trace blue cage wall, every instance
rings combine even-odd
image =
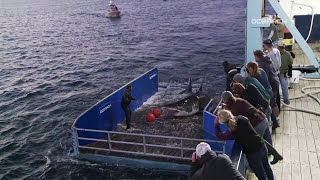
[[[120,123],[125,119],[125,115],[121,107],[121,101],[123,92],[126,88],[127,83],[126,85],[122,87],[93,106],[87,111],[78,117],[78,118],[74,124],[74,128],[79,128],[110,131],[115,129],[118,123]],[[141,106],[144,102],[158,91],[158,70],[155,68],[147,72],[127,84],[132,84],[132,90],[131,95],[138,100],[132,101],[130,105],[132,111],[134,111]],[[79,137],[91,138],[100,139],[105,139],[106,133],[95,132],[77,131]],[[94,141],[83,140],[79,140],[79,145],[84,146],[90,143],[93,143]]]
[[[214,123],[216,117],[215,115],[211,113],[213,109],[214,105],[212,100],[211,100],[203,112],[203,123],[204,135],[204,139],[209,140],[221,140],[217,138],[215,134]],[[228,140],[230,141],[226,141],[225,154],[228,154],[226,155],[231,156],[232,151],[234,143],[234,140]],[[213,143],[209,143],[211,147],[213,150],[222,151],[223,149],[223,145],[221,144]],[[222,131],[225,131],[229,128],[225,125],[220,123],[220,127]]]

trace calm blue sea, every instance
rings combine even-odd
[[[159,67],[160,82],[182,82],[191,76],[194,80],[206,76],[204,87],[210,96],[218,98],[225,85],[224,80],[225,76],[221,64],[226,60],[240,65],[244,60],[245,14],[246,0],[240,0],[136,0],[117,0],[116,2],[122,15],[120,19],[109,19],[105,17],[107,1],[103,0],[0,0],[0,179],[182,179],[186,176],[117,167],[75,159],[69,156],[72,146],[71,126],[77,116],[101,99],[142,73],[154,67]]]

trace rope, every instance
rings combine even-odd
[[[313,95],[320,93],[320,90],[316,91],[306,92],[306,89],[319,88],[320,88],[320,86],[306,86],[301,89],[301,91],[303,94],[299,96],[289,98],[290,100],[303,98],[308,96],[312,98],[317,101],[320,106],[320,99]],[[319,116],[320,116],[320,112],[317,112],[305,109],[294,107],[286,104],[282,102],[282,104],[286,107],[291,108],[288,110],[283,110],[286,111],[298,111],[313,114]],[[319,81],[320,79],[314,79],[300,78],[301,80],[314,81]]]

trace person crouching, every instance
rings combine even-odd
[[[188,179],[195,180],[231,180],[245,180],[245,179],[240,173],[233,165],[232,162],[228,156],[224,154],[216,155],[216,153],[212,151],[210,145],[204,142],[202,142],[196,146],[196,150],[197,151],[192,154],[192,160],[190,172],[188,178]]]

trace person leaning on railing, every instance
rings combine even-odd
[[[188,179],[193,180],[246,180],[234,166],[232,163],[231,159],[225,154],[216,155],[216,153],[212,151],[210,145],[204,142],[202,142],[196,146],[196,150],[197,151],[192,154],[192,160],[190,172],[188,178]]]
[[[234,97],[232,93],[229,91],[224,91],[221,97],[224,104],[226,105],[226,109],[230,110],[234,116],[242,115],[243,116],[247,117],[257,133],[267,141],[271,144],[272,144],[272,139],[270,131],[268,127],[268,121],[264,113],[261,111],[257,109],[247,101],[245,99],[239,98]]]
[[[246,156],[249,164],[251,168],[259,180],[274,180],[273,172],[271,168],[268,160],[268,156],[267,149],[264,143],[264,141],[257,133],[252,126],[247,118],[243,116],[233,116],[231,112],[227,110],[221,110],[218,115],[218,116],[215,120],[215,129],[216,137],[222,140],[234,140],[238,143],[243,145],[243,152]],[[230,128],[224,132],[221,131],[219,123],[223,123]]]

